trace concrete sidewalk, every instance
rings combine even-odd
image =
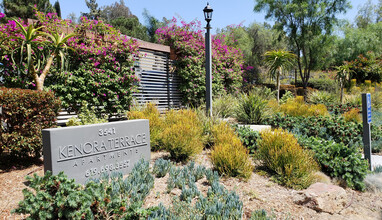
[[[373,168],[378,166],[382,166],[382,156],[378,155],[372,155],[371,158],[371,167]]]

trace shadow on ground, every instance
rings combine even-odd
[[[35,165],[39,166],[43,165],[43,160],[40,158],[17,158],[17,157],[2,153],[4,154],[2,155],[0,155],[0,174],[10,172],[16,170],[20,170],[25,169],[31,166]]]

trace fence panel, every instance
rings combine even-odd
[[[140,49],[140,53],[142,56],[137,62],[135,69],[136,73],[140,80],[138,91],[134,96],[139,104],[143,104],[147,102],[152,102],[157,104],[159,110],[163,111],[168,109],[175,108],[180,108],[181,104],[181,95],[179,91],[179,86],[180,78],[175,74],[170,71],[170,66],[172,62],[169,58],[169,54],[164,52],[150,50],[144,49]]]

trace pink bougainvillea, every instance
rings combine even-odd
[[[86,100],[90,105],[103,106],[102,112],[115,113],[121,112],[128,108],[132,99],[132,94],[136,85],[138,80],[132,68],[135,61],[135,58],[139,56],[139,47],[136,40],[122,35],[119,31],[101,21],[89,20],[85,17],[81,18],[82,22],[78,25],[74,27],[70,27],[71,21],[67,20],[63,20],[54,13],[48,13],[36,12],[36,16],[38,20],[36,24],[43,27],[41,31],[47,33],[64,33],[73,32],[77,35],[69,39],[67,43],[70,48],[67,51],[66,64],[63,72],[57,60],[54,64],[50,75],[46,81],[46,88],[51,90],[61,97],[63,105],[71,110],[77,111],[82,100]],[[0,73],[3,78],[5,86],[12,87],[29,88],[33,88],[32,80],[28,74],[26,66],[25,57],[19,56],[22,59],[13,59],[18,55],[13,52],[16,43],[11,40],[20,37],[19,28],[14,24],[14,20],[7,23],[0,24],[0,40],[7,39],[0,49],[2,56],[0,61],[3,65],[3,71]],[[45,50],[44,45],[33,50]],[[45,62],[44,57],[39,57],[38,62]],[[42,40],[43,35],[35,40]],[[26,27],[27,25],[19,21]]]
[[[201,23],[197,21],[193,21],[189,23],[181,21],[181,26],[177,26],[177,19],[173,18],[170,24],[155,31],[159,36],[159,42],[170,46],[175,49],[176,59],[175,64],[176,68],[176,72],[182,79],[180,89],[183,94],[184,101],[188,104],[198,105],[203,102],[205,95],[205,45],[204,32],[201,27]],[[240,49],[229,46],[225,43],[224,39],[217,36],[212,36],[212,63],[213,85],[213,95],[220,95],[226,93],[234,93],[238,91],[241,85],[243,69],[242,65],[244,61],[243,55]]]

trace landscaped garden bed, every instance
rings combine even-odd
[[[286,188],[277,184],[261,173],[254,173],[246,182],[232,177],[220,177],[220,183],[228,190],[232,190],[238,195],[243,203],[243,218],[248,220],[254,211],[264,209],[268,216],[272,216],[278,219],[349,219],[380,219],[381,215],[380,210],[382,208],[381,193],[365,192],[360,192],[349,189],[346,190],[347,200],[346,207],[340,213],[332,215],[324,212],[317,212],[309,208],[294,203],[294,199],[298,191]],[[0,208],[0,217],[7,219],[17,219],[27,217],[24,215],[10,214],[11,210],[16,208],[18,204],[23,198],[22,189],[27,188],[26,175],[32,176],[35,174],[43,176],[43,166],[41,162],[28,165],[4,169],[4,164],[1,164],[0,179]],[[150,191],[144,203],[144,207],[158,206],[161,202],[165,207],[169,207],[172,203],[173,197],[181,195],[181,189],[174,189],[169,193],[167,193],[167,184],[169,173],[165,176],[160,178],[155,178],[154,187]],[[212,168],[212,164],[208,158],[209,151],[204,151],[195,158],[196,165],[202,165],[208,168]],[[153,152],[150,166],[153,167],[155,161],[161,158],[167,159],[170,154],[163,152]],[[198,189],[202,194],[206,194],[209,187],[205,178],[196,182]],[[185,211],[184,207],[178,206],[178,210],[173,210],[179,213]],[[183,166],[178,163],[177,167]]]
[[[0,14],[0,39],[5,39],[1,45],[0,130],[0,216],[6,218],[59,219],[366,219],[382,219],[382,166],[375,166],[370,172],[368,161],[363,158],[361,106],[361,93],[370,93],[372,98],[371,149],[374,154],[382,154],[382,132],[381,57],[370,53],[336,67],[336,71],[319,75],[309,83],[311,65],[301,72],[301,58],[307,63],[308,56],[299,56],[279,48],[267,52],[259,57],[252,57],[253,50],[244,50],[235,38],[243,36],[240,27],[229,27],[212,38],[213,114],[205,114],[204,42],[203,31],[197,21],[179,24],[175,18],[157,29],[155,35],[158,42],[171,47],[173,62],[166,62],[166,74],[178,74],[180,87],[168,89],[166,95],[170,101],[171,89],[177,90],[182,95],[177,97],[179,104],[161,112],[155,103],[135,103],[133,94],[144,84],[140,83],[136,68],[142,55],[139,51],[139,41],[124,35],[101,20],[92,20],[85,17],[68,32],[62,33],[61,27],[69,27],[70,22],[50,13],[45,14],[34,8],[37,25],[18,19],[3,19],[4,14]],[[117,135],[116,129],[91,126],[78,127],[78,134],[93,140],[77,145],[65,145],[59,153],[63,161],[81,158],[86,184],[76,184],[74,179],[67,178],[67,165],[62,168],[63,173],[44,171],[43,162],[52,160],[46,152],[42,153],[43,143],[42,129],[57,127],[55,121],[60,108],[76,113],[78,117],[69,119],[66,127],[105,123],[109,121],[143,119],[144,131],[130,136],[130,128],[120,127],[123,131]],[[245,81],[255,74],[251,63],[269,68],[268,74],[277,81],[273,90],[262,86],[266,84]],[[295,81],[296,86],[286,85],[280,87],[282,74],[295,65],[297,61],[302,82]],[[83,167],[84,157],[110,153],[110,162],[89,160],[95,167]],[[124,165],[116,164],[114,152],[117,148],[136,153],[124,154]],[[256,132],[242,124],[262,124],[272,128]],[[83,135],[81,128],[96,128],[95,136]],[[130,174],[113,172],[115,167],[132,168]],[[146,162],[138,148],[145,146],[146,159],[151,153],[151,160]],[[78,175],[78,165],[76,161],[71,170]],[[110,139],[97,142],[100,137]],[[99,125],[108,126],[113,123]]]

